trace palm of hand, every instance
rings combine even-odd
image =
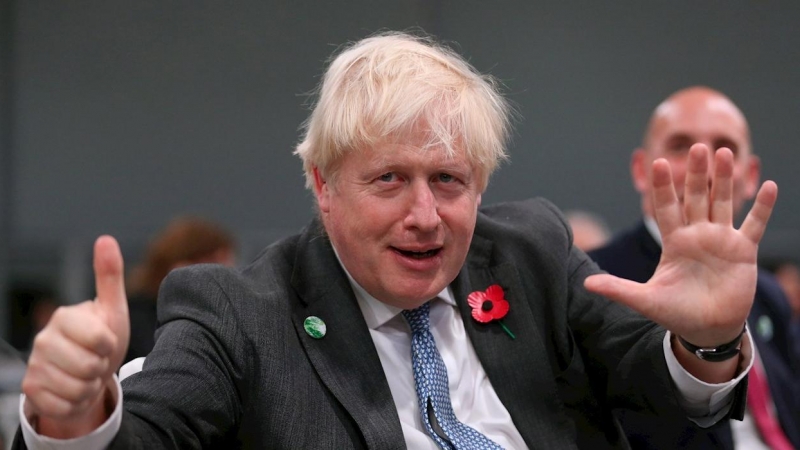
[[[737,335],[752,306],[757,276],[756,261],[757,245],[732,227],[707,222],[694,224],[679,229],[664,237],[664,250],[657,270],[647,284],[647,295],[656,310],[650,316],[659,318],[659,324],[702,347],[704,339],[712,343],[727,342]],[[715,330],[719,326],[725,326],[718,336],[706,334]],[[733,337],[727,330],[733,325]]]
[[[652,279],[642,284],[605,274],[587,277],[585,288],[628,306],[696,345],[712,347],[733,340],[740,332],[752,305],[757,275],[757,249],[777,197],[777,186],[769,180],[763,184],[746,219],[738,230],[732,226],[732,182],[733,156],[729,149],[720,149],[715,155],[715,164],[711,191],[708,187],[708,150],[703,144],[695,144],[690,151],[683,206],[679,201],[673,185],[669,164],[663,159],[653,162],[653,196],[656,216],[663,242],[662,257]]]

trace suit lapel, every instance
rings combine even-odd
[[[515,425],[529,447],[535,447],[537,443],[550,443],[555,448],[573,448],[575,431],[568,421],[558,395],[558,390],[548,361],[546,348],[530,304],[545,301],[540,290],[524,292],[515,267],[510,261],[493,265],[489,258],[491,251],[491,242],[476,235],[466,264],[452,286],[468,335],[497,395],[512,417]],[[516,335],[513,341],[497,322],[482,324],[473,319],[466,297],[473,291],[482,291],[494,283],[501,286],[510,305],[509,313],[501,320]]]
[[[293,321],[299,337],[312,364],[324,384],[353,418],[360,429],[369,448],[406,448],[399,419],[385,375],[368,329],[346,276],[336,258],[328,239],[321,230],[319,222],[315,220],[306,230],[298,245],[292,283],[301,300],[294,305]],[[326,323],[327,333],[320,339],[313,338],[304,330],[304,320],[310,316],[317,316]]]

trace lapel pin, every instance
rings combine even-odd
[[[758,334],[763,340],[768,342],[772,339],[774,332],[773,322],[769,316],[765,315],[759,317],[756,323],[756,329]]]
[[[314,316],[308,316],[304,321],[304,329],[308,335],[315,339],[320,339],[325,336],[327,329],[326,325],[324,321],[318,317]]]
[[[504,292],[501,286],[493,284],[484,291],[477,291],[470,293],[467,299],[469,305],[472,309],[472,315],[475,320],[480,323],[488,323],[495,320],[509,336],[512,340],[516,337],[501,320],[508,312],[510,308],[508,301],[504,298]]]

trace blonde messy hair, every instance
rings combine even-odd
[[[335,178],[336,164],[346,152],[368,148],[389,140],[413,137],[424,139],[420,150],[442,148],[452,157],[461,149],[477,171],[481,189],[485,189],[489,176],[506,157],[505,145],[510,133],[510,106],[500,92],[494,77],[483,75],[452,50],[436,43],[432,39],[399,32],[388,32],[367,38],[346,47],[332,59],[317,91],[318,97],[310,116],[303,125],[304,136],[295,152],[303,161],[307,188],[314,189],[313,170],[316,166],[329,181]]]

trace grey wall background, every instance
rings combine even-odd
[[[521,115],[510,150],[512,160],[495,175],[484,198],[485,203],[543,195],[565,209],[582,208],[602,214],[616,231],[639,218],[639,203],[629,181],[628,161],[653,107],[672,91],[691,84],[707,84],[728,93],[743,109],[751,122],[756,152],[762,157],[764,177],[778,181],[781,198],[762,249],[800,253],[798,195],[800,92],[800,2],[620,2],[453,1],[443,0],[304,2],[255,1],[84,1],[0,0],[0,209],[0,281],[35,279],[53,283],[70,302],[91,296],[90,242],[101,232],[118,236],[130,265],[135,263],[147,238],[177,213],[196,213],[225,224],[242,239],[243,261],[274,239],[299,228],[312,216],[312,198],[304,189],[300,162],[291,153],[306,113],[304,94],[316,85],[326,59],[337,45],[383,29],[422,28],[455,45],[478,69],[503,79]]]

